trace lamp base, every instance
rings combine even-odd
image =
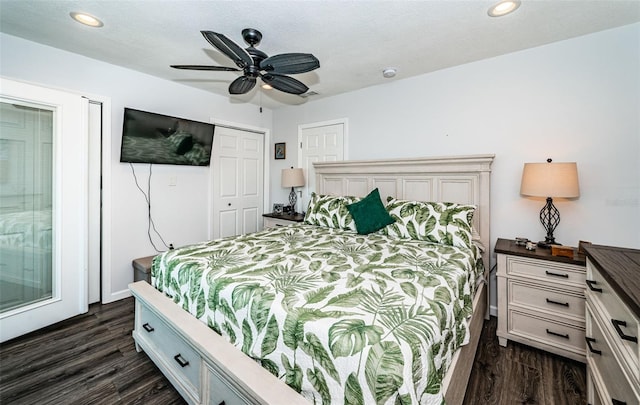
[[[289,196],[289,201],[292,213],[291,211],[292,216],[293,215],[296,215],[296,210],[297,196],[295,192],[294,187],[292,187]]]
[[[537,241],[537,246],[543,248],[547,249],[551,249],[551,246],[554,245],[562,245],[559,243],[554,241],[550,242],[544,241],[539,241],[538,243]]]
[[[550,249],[552,245],[560,245],[555,240],[553,233],[560,221],[560,216],[559,212],[555,206],[553,205],[553,201],[551,197],[547,197],[545,206],[540,210],[539,218],[541,223],[547,232],[546,236],[544,241],[538,242],[538,246],[544,248]]]

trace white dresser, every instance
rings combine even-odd
[[[586,331],[587,355],[587,372],[588,404],[636,405],[640,404],[640,346],[638,341],[640,334],[640,250],[594,245],[585,248],[587,255]]]
[[[500,345],[505,346],[511,340],[579,361],[585,362],[585,260],[583,255],[572,258],[551,255],[550,250],[538,247],[535,251],[530,251],[521,246],[516,245],[514,240],[498,239],[495,249],[497,256],[498,308],[498,321],[497,334]]]

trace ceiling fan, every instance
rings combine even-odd
[[[250,47],[244,49],[222,34],[210,31],[200,31],[209,43],[232,60],[239,68],[220,66],[194,65],[171,65],[171,68],[191,70],[226,71],[242,71],[243,75],[234,80],[229,87],[229,94],[245,94],[255,87],[258,76],[265,83],[276,89],[287,93],[299,95],[308,91],[308,87],[301,82],[286,75],[304,73],[317,69],[320,65],[318,59],[310,53],[287,53],[270,56],[255,48],[261,41],[262,35],[258,30],[250,28],[242,29],[242,37]]]

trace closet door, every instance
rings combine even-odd
[[[263,209],[264,169],[264,134],[232,128],[216,126],[214,136],[214,143],[212,152],[213,206],[212,226],[214,239],[224,237],[255,232],[261,229]]]

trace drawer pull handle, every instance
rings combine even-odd
[[[627,335],[621,330],[620,326],[625,327],[627,326],[627,323],[624,321],[614,319],[610,319],[616,331],[622,339],[630,341],[636,343],[638,343],[638,338],[634,336]]]
[[[569,278],[569,276],[568,274],[564,274],[547,271],[545,271],[546,274],[550,276],[565,278]]]
[[[591,344],[596,342],[596,340],[595,338],[585,337],[588,348],[590,352],[594,354],[601,355],[602,353],[602,351],[600,350],[594,349]]]
[[[221,401],[219,405],[226,405],[224,400],[223,402],[222,400],[222,403]]]
[[[612,398],[612,404],[615,405],[627,405],[627,403],[623,401],[622,401]]]
[[[598,283],[597,282],[592,280],[586,280],[586,283],[590,290],[596,292],[602,293],[604,291],[600,288],[596,287],[593,286]]]
[[[552,304],[568,307],[569,307],[569,303],[567,302],[560,302],[548,299],[549,298],[546,298],[546,302]]]
[[[569,334],[562,334],[551,331],[548,329],[546,329],[546,332],[547,334],[567,339],[571,338],[569,336]]]
[[[189,362],[184,359],[181,355],[182,354],[178,354],[174,356],[174,360],[182,367],[187,367],[185,366],[189,365]]]
[[[150,323],[146,323],[142,325],[144,329],[148,332],[153,332],[154,330],[154,328],[150,325],[148,324]]]

